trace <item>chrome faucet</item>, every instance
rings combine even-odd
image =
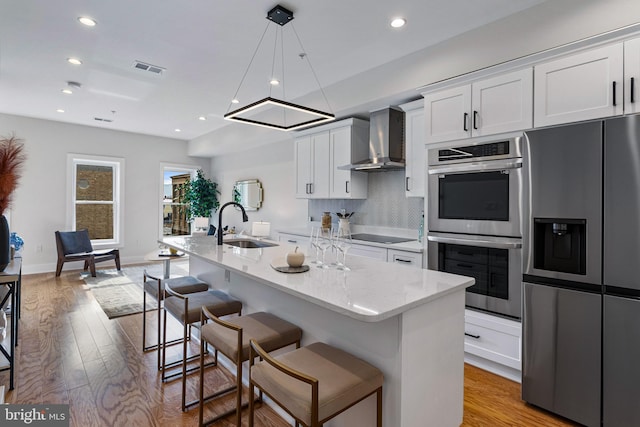
[[[243,218],[243,222],[248,222],[248,217],[244,208],[241,204],[231,201],[233,202],[228,202],[223,205],[219,210],[218,217],[218,226],[217,245],[223,245],[223,239],[222,218],[222,213],[225,207],[229,205],[236,205],[241,209]]]

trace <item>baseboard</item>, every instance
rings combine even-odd
[[[521,371],[515,369],[474,355],[469,353],[464,353],[464,361],[469,364],[493,373],[518,383],[521,383]]]
[[[40,264],[29,264],[26,259],[23,258],[22,274],[54,273],[56,269],[56,262]],[[121,265],[124,266],[134,264],[148,263],[146,262],[143,256],[121,257]],[[66,262],[63,267],[63,272],[71,270],[82,270],[83,266],[83,261],[77,262]],[[106,261],[103,263],[96,264],[99,269],[110,264]],[[115,264],[111,261],[111,265],[115,268]]]

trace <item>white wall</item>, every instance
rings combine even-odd
[[[22,178],[16,191],[10,215],[11,230],[16,232],[26,241],[23,251],[24,273],[54,271],[57,257],[53,231],[65,229],[67,208],[66,204],[67,178],[67,153],[76,153],[120,157],[125,159],[124,222],[124,246],[121,250],[121,258],[124,263],[141,261],[145,254],[157,247],[160,217],[158,200],[160,188],[160,162],[187,164],[201,167],[208,173],[209,159],[187,157],[187,144],[183,141],[15,116],[0,114],[0,135],[7,136],[13,133],[24,140],[27,158]],[[78,263],[65,265],[65,269],[78,267]]]
[[[226,208],[223,213],[223,225],[239,226],[238,231],[244,227],[250,233],[252,221],[268,221],[272,224],[271,231],[273,237],[277,230],[289,227],[298,227],[306,225],[307,212],[307,201],[303,199],[295,199],[295,192],[294,145],[293,139],[289,139],[263,147],[244,151],[239,153],[213,157],[211,164],[211,174],[214,180],[220,185],[221,195],[220,199],[221,205],[232,200],[232,191],[234,183],[238,180],[251,179],[259,179],[263,185],[264,193],[263,207],[257,211],[247,212],[249,219],[249,223],[243,224],[240,213],[230,208]],[[214,214],[213,222],[217,227],[217,215]]]

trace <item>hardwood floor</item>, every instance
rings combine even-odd
[[[141,314],[112,319],[108,319],[76,271],[66,271],[56,280],[53,273],[22,276],[22,317],[20,321],[19,345],[16,350],[16,366],[15,389],[6,393],[5,403],[57,403],[70,404],[71,426],[197,426],[197,407],[184,414],[180,409],[181,389],[180,380],[163,384],[156,368],[156,354],[141,352]],[[520,385],[468,365],[465,368],[465,387],[464,426],[568,426],[572,424],[524,404],[520,399]],[[266,405],[257,410],[256,426],[279,427],[288,425]],[[210,392],[234,378],[222,369],[209,369],[206,376],[206,387]],[[196,397],[197,375],[192,375],[188,384],[189,401]],[[232,417],[214,424],[221,427],[234,426]],[[0,372],[0,385],[8,385],[9,372]],[[220,411],[227,409],[217,405],[211,410]],[[224,402],[228,407],[234,402],[229,398]],[[244,416],[242,425],[248,425]],[[179,329],[176,322],[174,332]]]

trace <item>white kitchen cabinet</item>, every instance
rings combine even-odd
[[[640,38],[637,38],[624,42],[624,113],[636,113],[640,112]]]
[[[387,249],[382,247],[373,246],[358,244],[352,244],[351,248],[347,251],[347,257],[352,256],[359,256],[371,258],[387,262]]]
[[[405,193],[406,197],[425,197],[425,174],[426,170],[425,147],[425,125],[424,100],[419,100],[399,106],[405,111],[405,156],[406,160],[405,175]]]
[[[306,136],[296,139],[295,144],[296,197],[299,198],[329,198],[329,134],[326,132]]]
[[[495,134],[532,128],[533,121],[532,113],[533,105],[533,73],[531,67],[476,81],[471,84],[424,94],[426,129],[425,142],[432,143]]]
[[[522,380],[520,374],[522,361],[521,352],[522,328],[520,322],[473,310],[466,309],[465,314],[465,335],[464,340],[465,362],[519,382]]]
[[[280,232],[278,241],[301,247],[301,248],[309,246],[310,236],[300,236],[300,235],[284,233]]]
[[[338,169],[339,167],[351,164],[353,151],[365,146],[368,144],[368,123],[364,124],[347,126],[336,129],[329,130],[330,142],[330,187],[329,198],[338,199],[364,199],[367,197],[368,185],[368,173],[355,171]],[[359,155],[363,159],[367,157],[367,153],[362,148]]]
[[[534,87],[534,126],[539,127],[619,115],[623,114],[624,105],[623,96],[623,43],[616,43],[567,56],[535,66]]]
[[[368,157],[368,121],[356,119],[348,119],[299,132],[295,142],[296,198],[319,199],[362,199],[367,197],[367,191],[368,177],[366,173],[348,170],[342,170],[337,168],[350,164],[353,158],[360,160]]]
[[[422,253],[413,252],[394,249],[387,249],[387,262],[391,262],[414,267],[421,268],[423,267],[422,260]]]

